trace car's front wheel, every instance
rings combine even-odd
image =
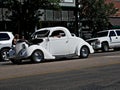
[[[0,51],[0,56],[2,61],[8,61],[9,60],[8,55],[10,49],[9,48],[5,48]]]
[[[106,43],[102,43],[102,51],[104,52],[108,52],[109,50],[109,45]]]
[[[87,46],[83,46],[80,51],[80,58],[87,58],[89,55],[89,50]]]
[[[39,63],[44,60],[44,56],[42,51],[38,50],[37,50],[33,52],[31,58],[31,60],[35,63]]]

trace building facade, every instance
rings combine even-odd
[[[61,26],[70,27],[68,28],[72,31],[70,32],[74,32],[75,24],[74,25],[75,21],[75,12],[76,4],[76,0],[61,0],[61,4],[60,2],[61,9],[60,10],[44,9],[40,9],[40,11],[44,13],[41,17],[40,15],[40,19],[39,28],[47,27],[56,26]],[[12,14],[8,11],[7,7],[4,7],[4,5],[3,0],[0,0],[0,31],[13,31],[11,32],[16,33],[23,32],[24,34],[24,31],[21,31],[17,30],[17,28],[13,25],[11,20],[6,17],[6,14]],[[20,0],[22,1],[24,0]]]
[[[118,9],[117,13],[114,15],[110,17],[109,18],[110,21],[113,26],[113,28],[120,28],[120,0],[106,0],[106,3],[112,3],[110,2],[114,3],[115,8]]]
[[[33,33],[35,29],[46,27],[59,26],[63,26],[69,28],[69,30],[73,33],[79,34],[76,36],[81,36],[80,31],[81,31],[79,27],[80,25],[81,27],[81,23],[78,22],[78,18],[79,18],[78,14],[77,9],[79,9],[78,2],[79,4],[80,0],[61,0],[60,7],[61,5],[61,9],[59,10],[45,9],[43,8],[39,10],[44,13],[43,15],[38,18],[40,18],[39,27],[36,27],[33,31]],[[3,1],[5,0],[0,0],[0,31],[12,31],[14,33],[20,33],[24,34],[25,32],[26,31],[22,31],[18,30],[12,21],[6,17],[6,14],[12,14],[12,13],[8,11],[7,7],[5,7]],[[118,26],[120,29],[120,0],[106,0],[106,3],[110,3],[111,2],[115,4],[115,7],[119,9],[119,10],[115,15],[110,17],[109,19],[112,25],[114,26]],[[82,26],[83,29],[89,29],[88,30],[90,29],[86,26],[84,27]],[[25,0],[19,0],[22,2]],[[89,36],[85,34],[84,36]],[[30,32],[28,31],[27,33],[30,33],[31,31]],[[86,30],[85,31],[86,34]]]

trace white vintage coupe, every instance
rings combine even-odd
[[[32,34],[32,39],[29,43],[25,41],[20,41],[16,44],[15,48],[11,49],[9,53],[9,57],[12,62],[15,63],[21,63],[23,59],[24,60],[30,58],[31,61],[37,63],[41,62],[41,61],[49,59],[49,60],[58,58],[72,56],[70,55],[79,56],[81,58],[86,58],[88,57],[90,53],[94,53],[94,51],[91,45],[90,46],[87,42],[80,38],[75,36],[76,35],[71,34],[67,28],[63,27],[51,27],[47,28],[43,28],[38,30]]]

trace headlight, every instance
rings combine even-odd
[[[25,57],[27,56],[27,53],[25,49],[23,49],[19,51],[18,56]]]
[[[96,40],[95,43],[96,44],[100,44],[100,40]]]
[[[24,44],[22,44],[22,49],[26,49],[26,45]]]

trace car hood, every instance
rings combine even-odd
[[[100,38],[93,38],[85,40],[88,42],[92,42],[98,40]]]
[[[43,42],[43,39],[34,39],[30,41],[32,44],[37,44]]]

